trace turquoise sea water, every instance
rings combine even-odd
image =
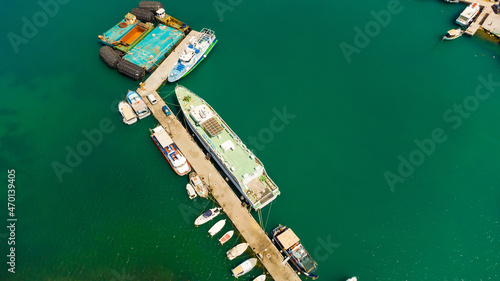
[[[320,265],[320,280],[341,281],[355,275],[361,280],[500,280],[500,166],[499,161],[500,87],[496,81],[485,87],[481,79],[499,81],[499,47],[477,36],[443,43],[441,39],[465,5],[450,5],[440,1],[400,1],[401,12],[392,14],[384,25],[375,24],[373,15],[393,4],[385,1],[315,1],[311,3],[295,1],[221,1],[187,1],[164,3],[167,12],[198,30],[204,27],[214,29],[220,41],[206,60],[180,83],[206,99],[266,165],[266,169],[283,194],[262,213],[267,232],[281,223],[291,227]],[[0,106],[0,161],[4,182],[0,205],[0,280],[233,280],[229,271],[251,254],[228,262],[224,253],[239,240],[234,238],[223,247],[207,234],[210,225],[195,228],[192,223],[197,214],[214,204],[206,200],[189,201],[184,188],[187,179],[176,176],[151,141],[148,130],[157,124],[151,116],[130,127],[123,124],[115,104],[139,84],[120,75],[100,61],[96,36],[118,22],[138,1],[102,2],[67,1],[45,19],[37,2],[2,2],[0,35],[0,85],[4,102]],[[16,169],[16,274],[8,273],[7,169]],[[25,20],[32,22],[34,16],[40,28],[26,31],[17,53],[9,40],[9,32],[22,36]],[[356,47],[356,27],[369,28],[370,38]],[[173,85],[165,85],[160,91],[167,101],[174,104]],[[344,43],[358,48],[348,62],[339,45]],[[71,169],[59,179],[52,166],[57,162]],[[392,189],[384,176],[387,172],[401,176]],[[262,266],[241,279],[250,280],[262,272]],[[86,151],[80,159],[68,155],[70,150]],[[273,127],[278,113],[290,117]],[[398,167],[407,161],[414,167],[402,167],[404,175],[399,175]],[[94,134],[101,126],[106,129],[101,138]],[[474,97],[479,85],[481,98]],[[90,133],[95,143],[87,142]]]

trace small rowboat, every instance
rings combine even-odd
[[[228,251],[227,250],[226,254],[229,260],[233,260],[235,258],[239,256],[247,249],[249,244],[247,243],[240,243]]]
[[[264,274],[259,276],[252,280],[255,281],[265,281],[266,279],[266,275]]]
[[[225,243],[233,236],[234,232],[233,230],[226,232],[219,240],[222,246]]]
[[[192,185],[188,183],[186,186],[186,188],[188,195],[190,199],[193,199],[197,197],[197,195],[195,191],[195,190]]]
[[[220,231],[224,226],[226,222],[226,219],[223,219],[218,222],[211,227],[208,232],[212,237]]]
[[[463,34],[464,31],[462,29],[458,28],[459,29],[453,29],[449,30],[445,36],[443,36],[442,40],[451,40],[455,39],[459,37]]]

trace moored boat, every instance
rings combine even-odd
[[[135,123],[137,121],[137,117],[132,108],[127,102],[121,101],[120,102],[118,106],[119,111],[121,114],[123,118],[123,122],[126,124],[130,125]]]
[[[218,215],[219,215],[222,209],[217,207],[208,210],[203,213],[196,219],[194,224],[198,226],[199,225],[201,225],[211,220],[217,216]]]
[[[459,29],[454,29],[448,30],[447,34],[444,36],[443,36],[442,40],[451,40],[455,39],[459,37],[463,34],[464,31],[462,29],[458,28]]]
[[[257,259],[255,258],[250,258],[239,265],[233,269],[232,270],[232,275],[237,278],[247,273],[253,269],[257,263]]]
[[[259,276],[252,280],[255,281],[264,281],[266,280],[266,276],[267,275],[263,274]]]
[[[153,141],[164,157],[175,172],[180,176],[186,175],[191,169],[191,168],[187,160],[180,151],[172,140],[168,134],[161,125],[159,125],[151,131],[151,137]]]
[[[192,185],[189,182],[186,186],[186,188],[189,198],[192,199],[196,198],[197,196],[196,192]]]
[[[346,280],[347,281],[357,281],[357,277],[352,277]]]
[[[476,1],[465,8],[464,10],[456,20],[456,23],[464,27],[470,24],[479,13],[480,9],[480,6]]]
[[[194,172],[193,172],[189,174],[190,180],[190,182],[192,186],[195,190],[199,197],[206,198],[208,197],[208,190],[207,188],[199,176]]]
[[[128,102],[132,107],[140,120],[150,115],[150,112],[144,101],[137,92],[129,90],[127,94],[127,100]]]
[[[216,44],[218,40],[215,35],[215,33],[211,30],[205,28],[201,31],[199,36],[192,38],[185,48],[181,52],[179,59],[170,72],[168,76],[168,82],[174,82],[189,74],[208,54]]]
[[[218,222],[211,227],[208,232],[212,237],[220,231],[224,226],[226,222],[226,219],[223,219]]]
[[[452,3],[459,3],[459,0],[444,0],[445,2]]]
[[[235,231],[231,230],[227,232],[219,239],[219,241],[221,244],[222,246],[225,243],[233,236],[234,232]]]
[[[273,237],[273,241],[286,255],[297,269],[305,275],[315,280],[318,276],[318,268],[317,264],[313,259],[311,255],[307,252],[301,243],[299,239],[290,228],[281,225],[274,229],[272,233]]]
[[[186,121],[191,130],[209,153],[222,169],[230,180],[235,185],[246,200],[255,210],[261,209],[274,200],[280,193],[277,186],[268,175],[261,161],[253,154],[210,105],[198,96],[184,87],[177,85],[175,89],[177,98]]]
[[[229,260],[233,260],[235,258],[239,256],[248,248],[249,244],[247,243],[240,243],[226,252],[226,254]]]

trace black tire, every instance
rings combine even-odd
[[[143,79],[145,75],[145,70],[142,68],[128,61],[121,59],[120,60],[117,65],[118,71],[123,74],[133,79],[138,81]]]
[[[138,6],[141,9],[147,10],[154,13],[161,8],[163,8],[163,6],[160,2],[154,1],[141,1]]]
[[[131,10],[131,14],[135,15],[137,19],[143,22],[154,22],[155,18],[154,14],[150,11],[138,8],[135,8]]]
[[[104,46],[100,48],[99,53],[99,54],[101,58],[109,67],[113,68],[117,68],[117,65],[121,59],[119,55],[116,53],[114,49],[109,46]]]

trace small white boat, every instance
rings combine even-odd
[[[127,103],[121,100],[118,106],[119,111],[121,114],[123,118],[123,122],[128,125],[134,124],[137,120],[137,117],[130,104]]]
[[[186,186],[187,193],[190,199],[193,199],[197,197],[197,195],[195,191],[195,190],[192,185],[188,183]]]
[[[207,210],[203,213],[196,219],[194,224],[198,226],[199,225],[201,225],[211,220],[217,216],[218,215],[219,215],[222,208],[216,208],[218,207]]]
[[[232,270],[233,276],[237,278],[247,273],[253,269],[257,263],[257,259],[255,258],[250,258],[239,265],[233,269]]]
[[[357,281],[357,277],[353,277],[346,280],[347,281]]]
[[[218,222],[211,227],[208,232],[212,237],[220,231],[224,226],[226,222],[226,219],[223,219]]]
[[[452,3],[459,3],[459,0],[444,0],[445,2]]]
[[[266,279],[266,275],[264,274],[259,276],[252,280],[255,281],[265,281]]]
[[[453,29],[449,30],[445,36],[443,36],[442,40],[452,40],[457,38],[461,36],[464,32],[462,29],[458,28],[459,29]]]
[[[249,244],[247,243],[240,243],[226,252],[226,254],[229,260],[233,260],[235,258],[239,256],[248,248]]]
[[[189,174],[190,180],[190,182],[193,187],[198,195],[199,196],[203,198],[207,198],[208,196],[208,190],[207,188],[199,176],[194,172],[193,172]]]
[[[222,246],[225,243],[233,236],[234,232],[233,230],[226,232],[219,240]]]

